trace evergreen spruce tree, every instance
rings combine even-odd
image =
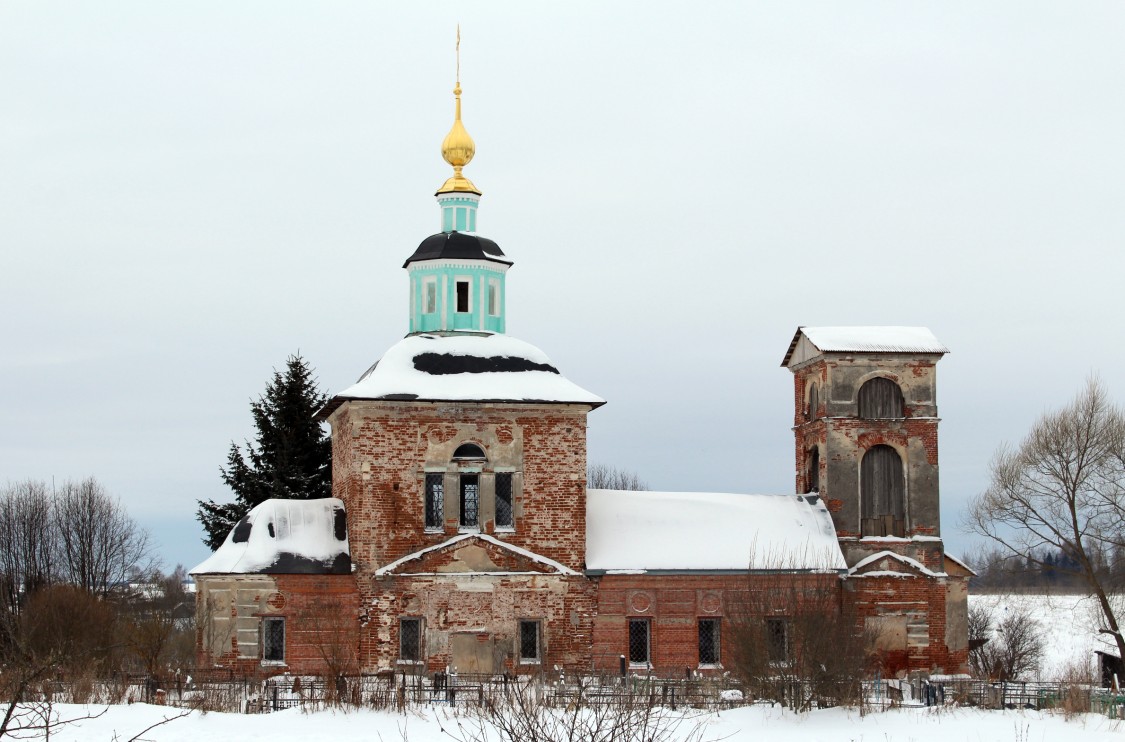
[[[327,396],[318,387],[310,367],[299,354],[288,357],[284,373],[276,370],[263,395],[250,404],[257,435],[256,443],[245,442],[245,450],[232,442],[225,467],[220,468],[222,479],[235,493],[234,503],[217,503],[211,500],[198,502],[197,517],[206,532],[205,543],[214,550],[220,546],[233,526],[253,507],[270,498],[293,499],[313,499],[331,496],[331,440],[314,417],[327,401]]]

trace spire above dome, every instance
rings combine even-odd
[[[459,52],[460,34],[458,25],[457,38],[457,65],[456,84],[453,91],[455,98],[455,119],[452,127],[442,142],[441,149],[443,159],[453,167],[454,175],[445,181],[435,194],[435,196],[447,193],[469,193],[482,195],[478,188],[462,174],[462,170],[475,156],[475,143],[462,124]]]

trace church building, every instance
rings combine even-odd
[[[318,415],[332,427],[333,499],[307,501],[270,500],[250,511],[211,557],[195,568],[199,664],[250,672],[337,673],[345,660],[350,671],[533,673],[556,667],[577,672],[615,672],[623,662],[634,672],[672,675],[722,672],[737,663],[733,638],[751,597],[767,596],[770,658],[785,659],[793,606],[769,596],[792,589],[828,596],[827,607],[874,636],[883,672],[963,673],[967,664],[967,567],[944,553],[939,520],[936,365],[948,350],[924,327],[799,327],[781,363],[793,373],[796,493],[769,495],[587,490],[586,420],[606,401],[568,380],[539,348],[505,334],[510,256],[476,230],[481,191],[463,174],[476,149],[461,120],[461,88],[457,81],[454,124],[441,147],[453,173],[436,192],[442,231],[424,239],[403,263],[409,286],[408,332],[351,386],[337,393]]]

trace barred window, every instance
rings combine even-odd
[[[538,621],[532,620],[522,620],[519,624],[519,657],[521,663],[536,663],[540,661],[540,625]]]
[[[399,636],[400,644],[399,660],[406,662],[419,662],[422,658],[421,645],[422,629],[422,620],[418,618],[400,618]]]
[[[444,524],[444,473],[426,473],[425,478],[425,528],[430,529],[441,529]]]
[[[699,665],[716,665],[720,663],[720,619],[708,618],[710,619],[700,619],[698,623],[698,635]]]
[[[262,618],[261,629],[262,633],[262,660],[269,662],[284,662],[285,656],[285,625],[284,618],[274,617]]]
[[[629,631],[629,663],[637,665],[648,665],[650,661],[650,619],[639,618],[641,619],[629,619],[628,625]]]
[[[479,526],[478,516],[479,508],[479,476],[475,474],[460,474],[460,527],[465,528],[475,528]]]
[[[495,526],[500,527],[512,527],[514,523],[513,518],[513,489],[512,482],[513,478],[511,473],[504,472],[495,474]]]
[[[788,660],[789,656],[788,623],[786,619],[767,619],[766,626],[767,655],[770,662],[784,662]]]

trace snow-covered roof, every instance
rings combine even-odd
[[[254,573],[277,574],[350,574],[351,565],[344,506],[341,500],[334,498],[311,500],[293,500],[269,499],[253,508],[231,531],[222,545],[206,560],[191,570],[190,574],[241,574]]]
[[[448,335],[428,334],[410,335],[394,345],[355,384],[336,395],[320,413],[322,418],[348,399],[395,400],[577,403],[600,407],[605,401],[565,378],[542,351],[528,343],[502,334],[480,333],[457,333]]]
[[[885,326],[840,326],[836,327],[799,327],[795,334],[781,365],[787,366],[797,347],[802,335],[820,352],[902,353],[943,354],[950,352],[926,327]]]
[[[845,570],[846,566],[830,516],[822,500],[814,495],[757,495],[597,490],[587,491],[587,533],[586,564],[588,570],[614,572],[737,570]]]

